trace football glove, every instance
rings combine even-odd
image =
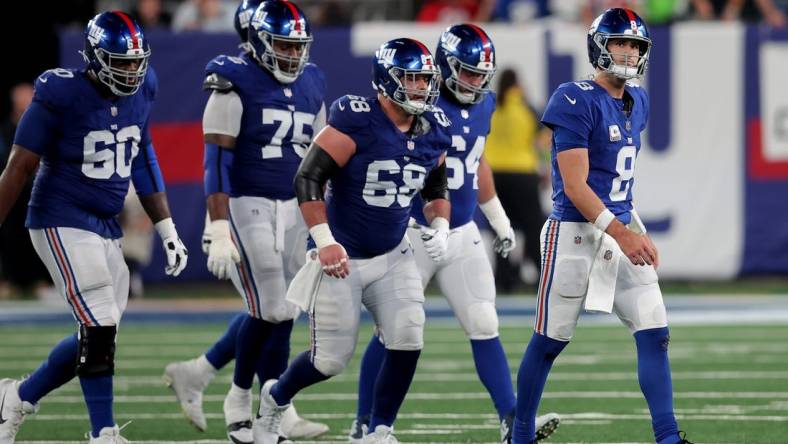
[[[208,249],[207,269],[219,279],[229,279],[232,268],[240,261],[240,256],[236,247],[231,238],[230,234],[229,221],[225,219],[218,219],[211,222],[206,231],[210,240],[210,244]]]
[[[167,265],[165,268],[165,274],[173,276],[178,276],[187,265],[188,255],[188,251],[179,237],[175,228],[172,218],[167,218],[158,222],[154,225],[162,240],[167,260]]]
[[[496,196],[488,201],[479,205],[480,208],[485,215],[489,223],[496,235],[493,245],[494,251],[504,258],[507,258],[509,253],[516,248],[515,234],[508,217],[500,202],[499,198]]]
[[[432,222],[430,227],[420,227],[421,237],[427,253],[433,261],[438,262],[446,259],[448,254],[449,222],[444,218],[440,217],[436,217]]]

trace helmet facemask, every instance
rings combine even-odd
[[[481,62],[476,66],[465,63],[453,56],[446,57],[451,73],[444,82],[447,89],[452,92],[457,100],[463,104],[474,104],[480,102],[483,98],[490,90],[491,81],[494,75],[496,69],[493,63],[489,62]],[[463,72],[467,72],[475,76],[481,76],[481,82],[477,85],[475,85],[463,80]]]
[[[600,54],[596,62],[597,67],[623,80],[638,79],[642,78],[646,71],[651,47],[651,40],[648,38],[634,35],[620,34],[610,34],[598,33],[593,36],[593,40],[600,50]],[[638,44],[639,50],[639,55],[635,56],[611,53],[608,48],[609,41],[618,39],[633,40]],[[619,64],[614,61],[614,57],[624,57],[623,63]],[[637,59],[636,63],[630,64],[630,59]]]
[[[288,84],[294,82],[302,72],[309,58],[309,51],[313,40],[311,36],[299,37],[286,37],[275,35],[266,31],[262,31],[257,34],[265,49],[263,54],[258,54],[255,49],[254,54],[261,65],[268,69],[279,82]],[[289,46],[296,45],[296,55],[291,56],[277,51],[276,48],[281,45]]]
[[[113,94],[120,96],[125,96],[132,95],[138,91],[144,80],[148,67],[148,62],[150,54],[150,50],[135,49],[129,50],[127,54],[111,53],[99,47],[94,47],[92,50],[101,69],[93,70],[98,80],[107,86]],[[127,66],[134,61],[138,62],[135,69],[127,69],[123,66]],[[89,61],[87,55],[83,54],[86,60]]]
[[[388,69],[390,77],[397,83],[397,88],[393,94],[389,98],[396,103],[409,114],[418,115],[431,110],[434,106],[439,96],[439,90],[440,76],[438,70],[433,66],[428,66],[421,70],[408,70],[395,66]],[[415,85],[422,79],[426,80],[426,88],[422,89],[414,87],[409,87],[406,85]],[[386,95],[384,90],[381,87],[381,91]]]

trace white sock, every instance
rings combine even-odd
[[[198,369],[202,374],[207,375],[212,378],[218,373],[218,369],[214,368],[212,364],[207,359],[206,355],[202,355],[195,360]]]

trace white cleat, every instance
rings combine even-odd
[[[363,438],[367,434],[368,430],[368,425],[361,422],[357,419],[354,419],[349,432],[348,437],[348,444],[362,444]]]
[[[251,444],[255,443],[252,430],[252,400],[251,389],[247,390],[242,389],[232,384],[230,390],[223,403],[223,408],[227,430],[227,436],[229,440],[235,444]]]
[[[329,431],[329,426],[322,423],[310,421],[299,416],[292,402],[289,408],[284,411],[281,422],[281,431],[282,435],[292,440],[303,439],[310,439],[315,438]]]
[[[165,382],[174,392],[176,397],[179,402],[183,412],[189,422],[199,430],[204,432],[207,428],[207,423],[203,409],[203,392],[215,374],[207,373],[201,371],[196,358],[188,361],[177,362],[171,363],[166,366],[163,378]]]
[[[280,437],[282,417],[284,413],[290,406],[290,404],[279,406],[270,393],[271,387],[278,381],[274,379],[265,382],[261,390],[260,397],[260,404],[256,419],[254,421],[253,428],[254,444],[277,444]]]
[[[0,381],[0,444],[13,444],[20,426],[27,415],[35,413],[38,408],[38,404],[34,405],[20,399],[18,392],[20,381],[5,378]]]
[[[120,428],[116,425],[112,427],[105,427],[101,429],[98,437],[93,437],[90,432],[87,434],[89,438],[89,444],[129,444],[128,440],[120,435]]]
[[[378,425],[373,432],[365,435],[362,440],[362,444],[399,444],[399,441],[394,437],[393,432],[393,427],[389,427],[384,425]]]
[[[556,413],[552,412],[550,413],[536,417],[535,426],[536,432],[535,437],[537,441],[546,439],[553,434],[560,424],[560,416]]]

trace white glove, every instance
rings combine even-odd
[[[230,229],[228,220],[224,219],[218,219],[211,222],[206,232],[210,240],[210,244],[208,249],[207,269],[219,279],[229,279],[232,268],[240,261],[240,256],[237,249],[230,236]]]
[[[201,244],[202,250],[204,254],[208,255],[211,242],[211,239],[209,233],[209,227],[211,222],[210,217],[206,210],[206,214],[204,228],[202,235]]]
[[[157,222],[154,226],[162,240],[167,260],[167,265],[165,268],[165,274],[173,276],[178,276],[187,265],[188,255],[188,251],[179,237],[175,228],[172,218],[167,218]]]
[[[448,251],[449,223],[445,218],[437,217],[433,219],[430,227],[420,227],[421,237],[427,253],[433,261],[438,262],[446,259]]]
[[[509,253],[516,248],[516,244],[515,233],[512,227],[508,225],[508,229],[505,235],[501,235],[496,229],[496,237],[493,243],[493,248],[495,252],[499,254],[503,258],[507,258]]]
[[[497,196],[484,203],[480,204],[480,208],[487,218],[489,223],[496,235],[493,245],[494,251],[504,258],[507,258],[509,253],[516,248],[515,233],[505,212]]]

